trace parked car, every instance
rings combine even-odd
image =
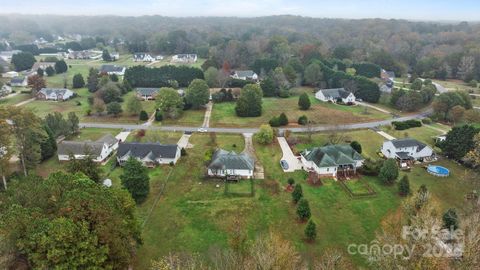
[[[283,169],[284,170],[288,170],[289,166],[286,160],[281,160],[280,162],[281,166]]]
[[[200,128],[196,131],[203,133],[207,132],[207,129],[204,128]]]

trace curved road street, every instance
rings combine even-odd
[[[420,113],[412,115],[380,121],[347,124],[341,125],[323,125],[315,126],[310,128],[306,127],[278,128],[279,132],[282,133],[287,130],[297,133],[330,131],[335,130],[349,130],[362,129],[375,128],[379,126],[388,125],[395,121],[404,121],[414,119],[421,119],[429,116],[433,112],[431,108]],[[78,125],[82,128],[103,128],[122,129],[131,130],[140,129],[181,132],[195,132],[201,127],[173,126],[147,126],[140,124],[121,124],[99,123],[81,123]],[[205,128],[206,132],[229,133],[254,133],[258,132],[259,128],[232,128],[211,127]]]

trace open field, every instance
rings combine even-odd
[[[66,101],[56,101],[36,100],[29,103],[24,106],[33,110],[38,116],[43,117],[50,113],[55,112],[59,112],[63,114],[67,114],[69,112],[75,112],[79,118],[82,118],[85,114],[88,108],[88,103],[87,99],[90,94],[86,88],[72,90],[79,96],[73,98]]]
[[[115,136],[123,130],[119,129],[114,129],[94,128],[85,128],[81,129],[79,134],[71,138],[67,138],[70,140],[79,141],[86,141],[90,140],[91,141],[95,141],[101,138],[105,135],[110,134],[115,137]]]
[[[31,98],[31,95],[29,94],[24,94],[20,93],[16,95],[11,97],[5,98],[1,98],[0,101],[0,105],[5,106],[15,105],[16,104],[29,99]]]
[[[259,117],[237,117],[235,111],[235,102],[216,103],[213,108],[210,125],[213,127],[257,127],[263,124],[268,123],[271,118],[280,115],[283,111],[287,116],[291,125],[297,125],[297,121],[300,116],[305,115],[316,124],[341,124],[371,121],[390,118],[390,115],[369,108],[365,115],[365,108],[360,106],[346,106],[327,103],[316,100],[310,88],[297,88],[292,91],[292,95],[288,98],[263,98],[263,114]],[[312,106],[309,110],[303,111],[298,108],[298,95],[303,92],[308,92]]]
[[[138,131],[132,131],[131,135],[127,138],[128,143],[129,142],[159,142],[163,144],[177,144],[178,141],[183,134],[182,132],[165,132],[153,130],[146,130],[145,136],[141,137],[136,136],[136,135]]]
[[[189,110],[183,111],[180,117],[176,119],[165,119],[165,117],[161,123],[162,124],[162,125],[175,126],[196,126],[200,127],[202,124],[204,120],[205,111],[206,110],[203,109],[199,110]],[[156,124],[160,124],[160,123],[156,123]]]

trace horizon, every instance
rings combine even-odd
[[[282,0],[270,0],[260,1],[246,0],[234,6],[219,0],[203,0],[199,1],[187,0],[178,0],[173,3],[161,0],[142,0],[134,2],[126,0],[108,0],[100,2],[89,0],[84,1],[81,6],[71,0],[67,0],[60,3],[52,0],[45,0],[41,2],[27,0],[14,3],[0,0],[1,9],[0,14],[6,16],[27,15],[88,16],[108,16],[129,17],[158,16],[180,18],[205,17],[220,17],[253,18],[273,16],[298,16],[310,18],[327,19],[392,19],[414,21],[447,22],[459,22],[463,21],[474,22],[479,21],[476,7],[480,8],[480,3],[470,0],[466,0],[453,2],[449,1],[436,1],[428,0],[418,3],[411,0],[402,2],[387,0],[382,1],[374,0],[369,0],[359,3],[353,0],[346,0],[341,3],[329,0],[318,1],[314,2],[303,0],[292,3]],[[143,8],[136,9],[137,5]]]

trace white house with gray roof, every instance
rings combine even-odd
[[[155,61],[155,56],[154,58],[151,54],[142,52],[138,52],[133,54],[133,58],[134,62],[151,62]]]
[[[107,64],[101,66],[99,72],[100,74],[105,73],[109,75],[113,75],[114,74],[119,76],[123,76],[126,70],[126,68],[122,66]]]
[[[123,166],[127,160],[131,157],[135,158],[141,162],[144,166],[149,167],[154,167],[160,164],[175,164],[181,156],[181,151],[178,145],[165,145],[158,143],[149,143],[131,142],[129,143],[120,143],[117,153],[117,160],[120,165]]]
[[[385,141],[381,149],[381,153],[387,158],[392,158],[396,159],[400,161],[423,161],[428,160],[434,158],[434,152],[432,148],[425,144],[414,139],[408,138],[400,139]]]
[[[68,89],[62,88],[43,88],[37,93],[36,97],[37,99],[44,100],[64,101],[69,99],[73,97],[74,96],[74,92]]]
[[[142,88],[138,87],[140,88],[136,88],[136,92],[137,98],[144,100],[154,100],[156,95],[157,95],[160,90],[159,88]]]
[[[355,103],[356,99],[355,95],[351,92],[347,91],[343,88],[335,88],[333,89],[320,89],[320,90],[316,92],[315,97],[317,99],[326,102],[331,102],[336,103],[340,100],[344,103],[346,104],[351,103]]]
[[[254,81],[258,81],[258,75],[252,70],[239,70],[232,72],[232,73],[231,77],[235,79],[246,80]]]
[[[213,155],[210,163],[208,167],[207,174],[212,177],[224,177],[233,176],[243,178],[252,178],[254,174],[254,159],[245,153],[238,154],[233,151],[227,151],[222,149],[218,149]]]
[[[69,161],[72,154],[76,159],[83,159],[90,155],[95,162],[102,162],[106,160],[118,147],[118,140],[110,134],[108,134],[96,141],[63,141],[58,144],[58,148],[57,153],[59,161]]]
[[[179,54],[172,56],[171,61],[171,62],[178,63],[195,63],[197,60],[198,59],[197,54]]]

